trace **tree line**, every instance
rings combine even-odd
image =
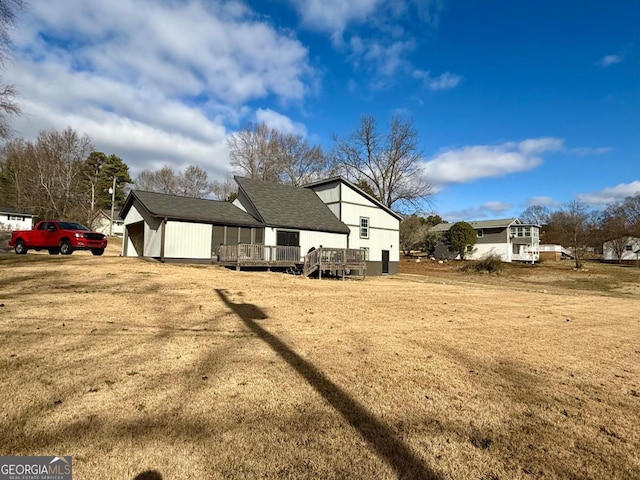
[[[80,134],[70,127],[61,132],[53,130],[41,131],[35,141],[16,138],[6,141],[0,151],[0,205],[7,206],[28,211],[42,218],[70,219],[91,225],[97,220],[100,210],[111,208],[112,195],[109,190],[112,186],[115,178],[116,189],[114,194],[116,204],[121,204],[124,199],[126,185],[131,182],[128,167],[120,157],[96,151],[90,138],[85,134]]]
[[[615,255],[620,260],[631,237],[640,237],[640,192],[608,205],[604,210],[590,209],[585,203],[576,200],[556,209],[538,205],[531,206],[524,210],[518,218],[524,223],[541,226],[540,243],[547,244],[558,244],[573,250],[576,267],[581,268],[583,257],[588,253],[601,254],[604,242],[610,242]],[[424,217],[414,214],[404,218],[400,226],[400,245],[405,255],[409,255],[412,251],[419,251],[432,255],[440,241],[450,242],[454,240],[438,232],[433,232],[432,227],[443,221],[437,214]],[[456,250],[464,259],[464,249],[460,250],[461,246],[471,244],[466,232],[462,236],[464,240],[456,242]]]

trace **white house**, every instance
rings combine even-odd
[[[7,207],[0,207],[0,229],[11,230],[28,230],[32,229],[34,215],[26,210]]]
[[[110,211],[100,210],[97,215],[96,219],[93,224],[93,230],[102,234],[122,237],[124,233],[124,220],[116,215],[113,220],[113,225],[111,228],[111,218]]]
[[[388,274],[398,273],[400,259],[399,226],[402,217],[341,176],[325,180],[304,186],[314,191],[318,196],[329,208],[335,216],[349,227],[350,233],[347,239],[347,248],[362,249],[367,250],[367,273],[371,275]]]
[[[124,223],[122,255],[150,257],[163,261],[216,262],[221,251],[228,251],[227,247],[241,244],[268,247],[292,247],[297,256],[289,260],[300,265],[306,253],[315,248],[352,249],[367,250],[369,259],[366,263],[367,274],[397,273],[399,260],[399,216],[344,179],[336,178],[304,187],[296,187],[240,177],[234,177],[239,189],[237,199],[232,203],[167,195],[151,192],[131,191],[120,213]]]
[[[477,236],[477,241],[472,251],[465,257],[469,259],[478,259],[490,254],[496,254],[505,262],[519,261],[530,262],[539,262],[540,226],[533,224],[525,224],[516,218],[475,221],[467,222],[475,229]],[[432,231],[445,234],[454,223],[442,223],[433,227]],[[435,255],[445,257],[452,256],[446,244],[442,244],[436,250]]]
[[[237,199],[232,203],[261,222],[265,226],[264,245],[287,246],[300,246],[301,258],[309,250],[320,246],[336,248],[347,248],[350,229],[336,217],[332,213],[312,190],[240,177],[234,177],[239,189]]]
[[[603,245],[603,259],[609,261],[616,261],[620,260],[625,261],[631,261],[629,260],[637,261],[639,257],[640,243],[640,238],[637,237],[625,236],[605,242]]]

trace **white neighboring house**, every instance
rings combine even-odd
[[[519,261],[528,262],[539,262],[540,226],[533,224],[525,224],[516,218],[475,221],[467,222],[475,229],[477,236],[477,241],[472,252],[465,257],[471,259],[479,259],[489,254],[496,254],[505,262]],[[454,223],[442,223],[432,227],[431,231],[442,233],[447,232]],[[442,244],[436,250],[435,256],[451,257],[446,245]]]
[[[110,211],[100,210],[94,223],[93,230],[108,236],[109,235],[122,237],[124,233],[124,220],[118,216],[114,216],[113,223],[113,227],[111,232],[110,226],[111,220]]]
[[[0,207],[0,230],[31,230],[33,226],[33,218],[36,216],[25,210],[7,207]]]
[[[637,261],[640,255],[640,238],[637,237],[625,236],[605,242],[603,245],[603,260],[614,261],[620,260],[627,261],[632,260]],[[621,252],[620,258],[618,257]]]
[[[371,275],[390,274],[398,273],[400,257],[399,227],[402,217],[341,176],[327,179],[304,186],[314,191],[322,201],[326,204],[336,217],[349,227],[350,233],[347,239],[347,248],[356,249],[365,249],[367,253],[367,274]]]

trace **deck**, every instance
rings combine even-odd
[[[237,245],[221,245],[219,252],[219,264],[227,266],[235,266],[238,270],[242,267],[293,267],[302,263],[300,255],[300,247],[294,246],[269,246],[257,244],[239,244]]]
[[[331,248],[322,247],[309,253],[304,257],[303,274],[306,278],[317,270],[320,279],[324,273],[342,277],[344,279],[346,275],[352,276],[356,271],[363,280],[366,276],[366,251],[359,249]]]
[[[332,248],[321,247],[310,252],[301,259],[299,246],[270,246],[255,244],[239,244],[237,245],[220,245],[218,264],[226,266],[235,266],[238,271],[243,267],[286,268],[295,268],[306,277],[317,271],[319,278],[327,274],[344,278],[348,275],[351,276],[357,273],[363,280],[366,275],[366,251],[358,249]]]

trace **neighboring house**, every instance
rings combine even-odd
[[[367,275],[394,274],[398,272],[400,256],[399,227],[402,217],[362,190],[350,182],[341,177],[335,177],[326,180],[309,184],[304,187],[314,191],[329,208],[337,218],[346,224],[350,230],[347,242],[347,248],[363,249],[367,250]]]
[[[347,249],[368,250],[367,274],[396,273],[399,259],[399,216],[344,179],[337,178],[303,187],[296,187],[239,177],[234,177],[239,189],[237,198],[233,203],[168,195],[133,190],[127,198],[120,215],[124,220],[123,256],[143,256],[165,261],[173,260],[215,262],[224,247],[240,244],[269,247],[292,247],[296,253],[295,263],[302,263],[306,252],[320,248]]]
[[[26,210],[7,207],[0,207],[0,229],[11,230],[28,230],[32,229],[33,223],[33,219],[35,215]]]
[[[93,230],[101,233],[105,235],[119,236],[122,237],[124,233],[124,220],[115,214],[113,221],[113,227],[110,229],[111,219],[111,215],[110,211],[104,210],[100,210],[97,215],[94,225]]]
[[[540,225],[525,224],[516,218],[475,221],[467,222],[475,229],[477,236],[477,243],[465,258],[472,259],[479,259],[489,254],[496,254],[505,262],[519,261],[532,262],[539,261],[539,244]],[[435,257],[453,257],[447,245],[443,243],[437,247],[435,253]],[[432,227],[431,231],[443,234],[449,230],[454,223],[442,223]]]
[[[640,250],[640,238],[636,237],[625,236],[605,242],[603,245],[603,259],[607,261],[616,261],[618,260],[627,261],[631,260],[636,261],[638,258],[638,250]]]

